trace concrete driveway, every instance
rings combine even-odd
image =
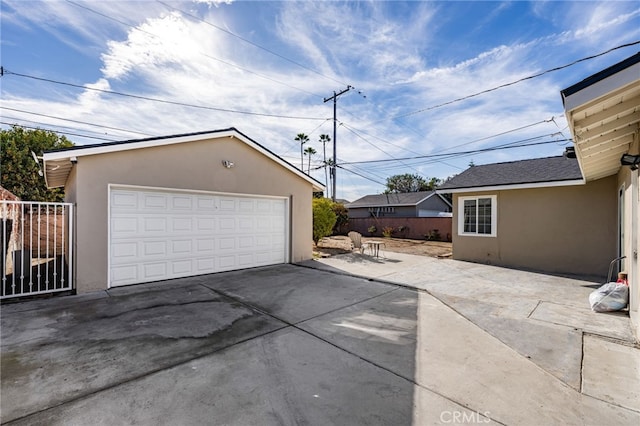
[[[506,288],[522,279],[516,271],[495,269],[492,283],[502,282],[503,287],[469,285],[466,293],[457,286],[457,295],[425,288],[457,277],[457,282],[472,282],[478,271],[464,275],[461,271],[473,265],[418,257],[390,254],[385,258],[338,257],[304,266],[284,265],[121,288],[93,294],[3,305],[1,312],[1,422],[13,424],[170,424],[174,425],[365,424],[414,425],[480,423],[511,424],[640,424],[640,408],[633,380],[622,378],[624,392],[614,392],[581,378],[575,387],[573,371],[565,371],[555,351],[542,367],[546,345],[524,344],[532,336],[544,339],[544,330],[521,325],[515,330],[519,313],[528,309],[535,292],[522,283],[514,292],[526,296],[520,300]],[[531,323],[563,331],[551,335],[573,357],[573,334],[596,343],[576,361],[580,375],[611,356],[611,347],[626,349],[615,353],[623,364],[636,353],[624,317],[606,316],[610,324],[594,318],[590,333],[572,325],[562,325],[563,311],[537,303],[527,316],[532,317],[539,308],[539,318],[529,318]],[[589,284],[578,282],[564,284],[568,289]],[[602,330],[615,334],[603,339]]]

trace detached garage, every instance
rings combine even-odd
[[[75,203],[76,251],[76,288],[78,293],[120,286],[261,266],[300,261],[311,258],[312,222],[311,203],[313,192],[325,190],[323,185],[237,130],[231,129],[78,147],[44,153],[45,179],[48,187],[64,187],[66,201]]]

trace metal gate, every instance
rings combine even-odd
[[[73,268],[73,205],[68,203],[26,202],[0,200],[0,239],[1,277],[0,299],[67,291],[73,288],[72,272]]]

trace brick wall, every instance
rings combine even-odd
[[[370,218],[350,218],[347,227],[349,231],[353,230],[358,232],[365,236],[371,236],[382,237],[382,230],[386,227],[392,227],[395,231],[391,236],[395,238],[422,239],[426,239],[424,235],[432,234],[434,230],[438,230],[442,241],[451,241],[452,229],[452,217],[418,218],[413,217],[407,218]],[[370,226],[376,226],[376,231],[373,235],[367,231]],[[404,228],[402,231],[399,230],[400,226]]]

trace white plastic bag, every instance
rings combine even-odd
[[[604,312],[617,311],[625,308],[628,303],[628,286],[621,283],[610,282],[601,286],[590,294],[589,300],[592,310],[596,312]]]

